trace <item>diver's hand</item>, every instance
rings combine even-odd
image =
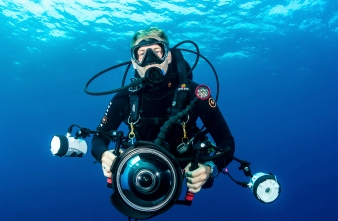
[[[110,178],[112,177],[112,173],[111,173],[110,169],[116,157],[117,156],[112,153],[112,150],[107,150],[109,151],[105,151],[102,155],[101,162],[103,173],[105,177]]]
[[[201,188],[210,176],[211,167],[201,164],[198,164],[198,168],[197,169],[193,171],[189,171],[189,169],[191,165],[191,163],[189,163],[185,168],[185,174],[187,182],[188,191],[192,193],[196,193],[200,191],[202,189]]]

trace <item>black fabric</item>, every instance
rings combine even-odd
[[[218,106],[212,108],[209,104],[209,100],[205,100],[199,102],[193,110],[189,114],[189,120],[186,127],[188,137],[192,138],[194,134],[197,119],[200,118],[218,147],[222,149],[229,147],[234,151],[235,147],[234,139],[224,118]],[[171,78],[170,72],[166,74],[165,81],[161,86],[155,88],[149,87],[143,87],[140,108],[142,112],[141,114],[143,118],[168,118],[168,108],[170,108],[172,103],[172,89],[173,85],[170,84]],[[100,122],[99,129],[105,131],[117,130],[121,123],[128,118],[130,110],[129,103],[129,90],[124,90],[119,92],[112,98],[111,103],[105,114],[105,123]],[[176,157],[185,157],[190,156],[191,152],[189,150],[182,154],[178,153],[177,146],[182,143],[183,130],[181,125],[174,125],[167,134],[166,142],[170,144],[170,152]],[[145,123],[139,126],[135,125],[140,140],[153,141],[156,139],[162,124],[149,124]],[[109,142],[98,135],[94,135],[92,142],[92,147],[91,152],[95,159],[100,162],[103,152],[107,150]],[[216,165],[220,170],[230,163],[233,158],[229,157],[215,161]],[[191,88],[189,94],[189,99],[193,100],[195,96],[194,92],[198,84],[189,80]],[[187,165],[181,164],[180,166],[183,168]]]

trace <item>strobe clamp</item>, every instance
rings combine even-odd
[[[75,139],[81,138],[84,139],[88,137],[90,137],[90,133],[95,133],[89,129],[85,128],[80,128],[80,130],[78,130],[75,134]]]
[[[253,176],[250,168],[251,163],[245,160],[238,160],[238,162],[242,165],[237,169],[242,170],[243,170],[244,175],[247,177],[251,177]]]

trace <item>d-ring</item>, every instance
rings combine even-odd
[[[128,117],[128,124],[133,123],[131,124],[135,124],[134,125],[138,123],[140,119],[140,114],[138,118],[135,122],[132,122],[131,120],[131,116]]]
[[[186,124],[189,120],[189,113],[187,116],[187,121],[182,121],[181,125],[182,124],[185,123]]]

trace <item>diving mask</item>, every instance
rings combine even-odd
[[[131,56],[134,62],[139,65],[139,66],[144,67],[151,64],[161,64],[167,58],[169,50],[167,43],[160,41],[156,39],[151,38],[146,40],[142,40],[138,45],[134,46],[131,50]],[[158,45],[160,48],[154,50],[150,48],[145,49],[141,47],[150,46],[152,45]]]

